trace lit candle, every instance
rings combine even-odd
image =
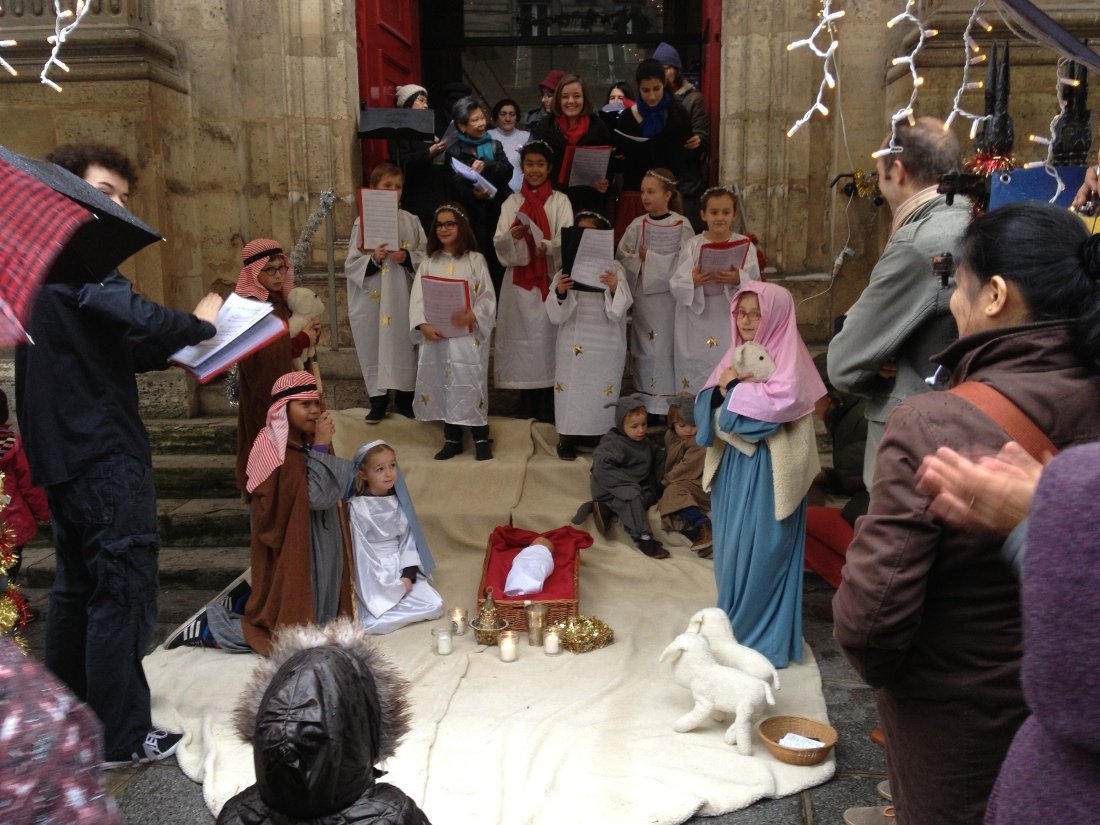
[[[432,629],[432,633],[436,653],[440,655],[448,655],[453,651],[452,630],[449,626]]]
[[[555,628],[550,628],[545,632],[544,639],[544,650],[547,655],[557,655],[561,652],[559,631]]]
[[[505,631],[499,634],[499,640],[500,658],[502,662],[512,662],[517,659],[518,633],[514,631]]]
[[[454,608],[451,612],[451,616],[452,628],[454,635],[465,635],[468,621],[468,611],[464,608]]]

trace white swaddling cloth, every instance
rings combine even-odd
[[[532,545],[520,551],[514,559],[505,583],[505,595],[511,597],[541,592],[546,580],[553,571],[554,565],[551,551],[543,545]]]

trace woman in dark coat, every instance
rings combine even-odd
[[[469,223],[477,241],[477,249],[486,259],[494,287],[499,294],[504,268],[497,259],[493,239],[502,204],[511,194],[509,186],[513,170],[501,143],[488,135],[488,113],[482,104],[472,97],[464,97],[455,104],[452,111],[455,125],[460,135],[446,147],[446,164],[445,169],[447,198],[464,206]],[[493,194],[462,176],[453,168],[452,158],[473,169],[494,186],[497,191]]]
[[[929,511],[931,498],[916,490],[916,470],[940,445],[961,452],[995,454],[1010,437],[982,410],[952,392],[934,392],[908,398],[890,416],[877,457],[868,513],[857,525],[833,607],[835,636],[850,663],[877,692],[878,709],[887,740],[887,763],[898,825],[980,823],[1001,763],[1027,713],[1020,681],[1021,622],[1018,579],[1000,557],[1001,538],[966,533],[937,521]],[[1048,204],[1016,203],[983,215],[967,227],[951,307],[961,338],[935,359],[952,372],[948,386],[975,381],[999,391],[1059,449],[1100,439],[1100,238],[1090,236],[1077,216]],[[877,808],[865,819],[848,817],[847,822],[882,821]]]
[[[446,144],[434,136],[425,140],[389,140],[388,145],[389,160],[402,170],[404,177],[400,206],[418,217],[424,227],[430,226],[435,208],[444,200],[444,181],[443,154]],[[416,84],[408,84],[396,88],[396,108],[415,109],[429,109],[429,102],[426,89]]]
[[[605,177],[592,186],[568,187],[569,173],[575,148],[579,146],[613,146],[611,133],[600,117],[593,113],[592,103],[583,80],[577,74],[568,74],[561,79],[554,93],[551,113],[544,116],[532,134],[532,139],[544,140],[554,151],[549,181],[555,189],[566,193],[575,213],[587,210],[603,214],[605,196],[609,186],[609,179]]]
[[[663,66],[654,59],[641,61],[636,71],[638,95],[634,105],[620,114],[616,122],[615,145],[620,158],[619,168],[623,176],[623,190],[615,217],[616,239],[620,238],[632,221],[644,213],[639,192],[642,178],[649,169],[661,167],[671,170],[678,181],[687,156],[684,144],[692,135],[690,116],[665,84]]]
[[[409,727],[408,684],[352,620],[340,620],[324,626],[306,625],[287,627],[278,633],[271,657],[259,663],[237,707],[234,719],[239,737],[252,744],[257,782],[230,799],[217,817],[218,825],[430,825],[426,816],[404,792],[392,785],[376,782],[376,763],[392,756]]]

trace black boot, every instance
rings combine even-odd
[[[448,423],[444,423],[443,429],[445,441],[443,447],[434,457],[437,460],[447,460],[463,452],[462,439],[462,428],[458,425]]]
[[[475,460],[480,461],[489,460],[493,458],[491,446],[491,442],[489,438],[489,429],[488,425],[471,426],[471,434],[473,438],[475,446]]]
[[[387,394],[375,396],[371,396],[370,399],[371,404],[369,413],[365,417],[366,424],[376,424],[380,422],[385,418],[388,407],[389,398]]]
[[[411,419],[416,417],[413,411],[413,402],[415,394],[413,391],[398,391],[394,392],[395,398],[395,409],[398,414]]]
[[[559,440],[556,450],[558,458],[564,461],[573,461],[577,459],[577,454],[573,438],[567,435],[559,435]]]

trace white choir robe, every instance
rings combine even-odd
[[[422,563],[405,514],[396,495],[374,496],[353,496],[347,501],[354,556],[354,588],[359,624],[370,633],[381,634],[388,633],[410,623],[439,618],[443,612],[443,600],[421,571],[408,594],[401,579],[402,570],[413,565],[422,569]]]
[[[442,420],[448,423],[469,426],[488,424],[488,371],[490,344],[496,310],[496,296],[484,256],[477,252],[469,252],[457,258],[441,251],[420,263],[410,294],[409,324],[412,341],[420,346],[413,410],[418,420]],[[421,278],[423,274],[469,281],[472,308],[477,320],[475,331],[471,334],[434,341],[427,341],[417,327],[427,322],[424,312]]]
[[[513,267],[529,264],[529,251],[525,240],[512,238],[510,231],[524,199],[521,194],[512,194],[502,205],[494,239],[494,245],[499,262],[506,267],[500,292],[494,353],[494,372],[495,386],[504,389],[533,389],[552,386],[554,382],[554,348],[555,330],[550,323],[543,305],[544,297],[539,289],[524,289],[515,285],[512,279]],[[573,224],[572,206],[565,194],[554,191],[544,205],[551,234],[543,242],[547,252],[546,259],[549,277],[557,270],[554,254],[560,251],[560,230]]]
[[[720,294],[706,295],[703,287],[694,286],[692,272],[698,261],[700,246],[709,242],[703,233],[691,238],[681,250],[679,261],[670,284],[671,292],[676,300],[675,337],[674,359],[678,392],[696,395],[702,390],[708,377],[732,344],[732,330],[731,303],[740,286],[723,285]],[[750,242],[745,264],[740,273],[741,280],[761,280],[756,247]],[[746,237],[733,232],[727,240],[741,240]]]
[[[619,280],[615,293],[567,290],[565,299],[559,303],[555,290],[562,273],[556,275],[545,303],[545,312],[556,327],[555,424],[557,432],[564,435],[602,435],[614,426],[615,403],[619,397],[627,350],[626,331],[627,312],[634,301],[621,264],[613,265]]]
[[[639,255],[643,221],[661,225],[681,223],[681,245],[694,237],[690,222],[683,215],[674,212],[658,220],[641,215],[629,224],[618,246],[616,257],[624,267],[634,301],[631,346],[635,390],[644,395],[647,412],[654,414],[667,414],[670,397],[680,392],[675,379],[674,356],[674,326],[676,314],[675,300],[669,290],[669,283],[679,256],[674,254],[662,255],[648,251],[644,262]]]
[[[388,389],[411,391],[415,387],[417,351],[407,334],[410,290],[413,275],[426,254],[426,237],[418,217],[399,209],[398,217],[400,246],[409,255],[411,270],[388,259],[369,275],[371,256],[360,251],[360,219],[356,218],[352,226],[348,255],[344,267],[347,284],[348,319],[368,395],[373,397],[385,394]]]

